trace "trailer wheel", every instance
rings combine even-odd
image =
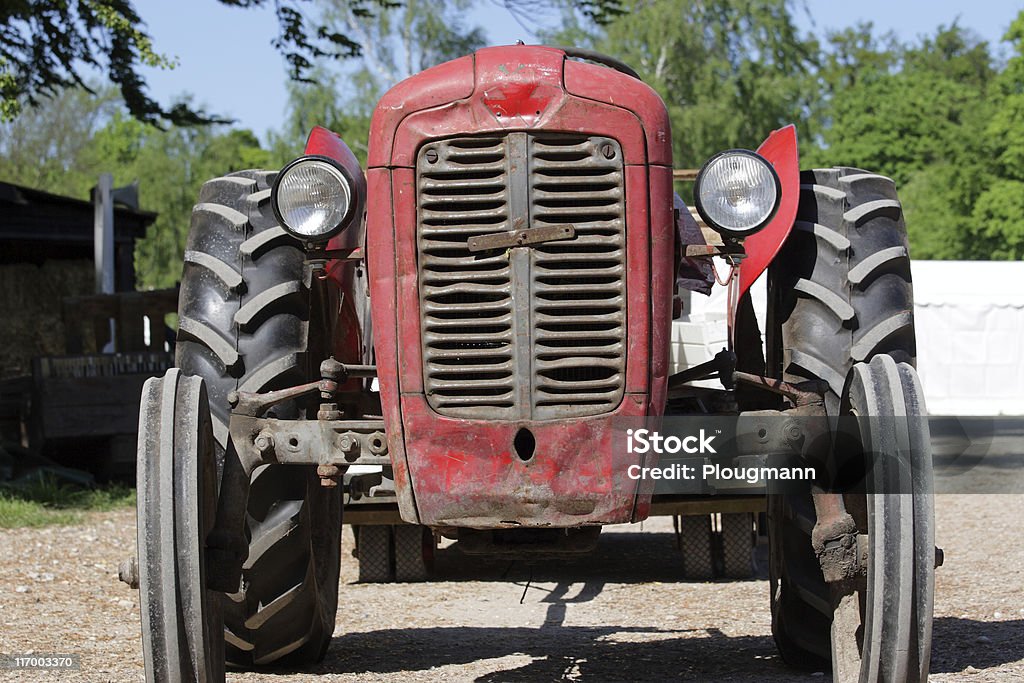
[[[264,171],[242,171],[204,183],[192,215],[192,224],[186,246],[180,298],[176,363],[184,372],[204,377],[208,388],[219,464],[228,446],[229,393],[234,390],[264,391],[298,385],[316,376],[312,367],[320,360],[310,347],[311,292],[303,276],[304,251],[277,223],[270,206],[270,189],[276,174]],[[321,487],[312,467],[271,465],[258,468],[252,475],[246,526],[250,546],[239,589],[225,600],[225,634],[228,662],[241,668],[273,664],[303,665],[321,660],[334,630],[339,579],[341,511],[340,489]],[[298,418],[304,408],[289,402],[271,409],[269,417]]]
[[[396,582],[415,582],[424,581],[428,579],[432,570],[434,545],[434,537],[432,531],[427,527],[419,525],[405,524],[393,526],[394,544],[395,578]]]
[[[754,530],[754,517],[752,513],[741,512],[739,513],[721,513],[721,558],[722,576],[731,579],[748,579],[754,576],[755,568],[754,549],[755,545]]]
[[[886,355],[901,363],[913,363],[916,352],[913,319],[913,301],[906,231],[894,184],[888,178],[845,167],[802,172],[800,204],[795,228],[770,269],[768,357],[770,371],[789,381],[820,380],[827,384],[826,407],[830,416],[838,414],[845,381],[854,364]],[[782,655],[791,665],[816,670],[827,668],[833,656],[830,632],[833,621],[832,598],[810,541],[816,518],[810,495],[768,495],[769,559],[773,634]]]
[[[358,575],[358,581],[362,583],[384,583],[391,582],[394,576],[392,558],[391,525],[360,525],[353,527],[353,532],[356,538],[356,550],[359,570]]]
[[[221,595],[207,589],[205,541],[216,515],[216,467],[212,429],[205,385],[201,378],[184,375],[174,367],[161,378],[149,378],[143,387],[140,417],[137,466],[138,563],[144,661],[147,680],[159,682],[180,681],[216,682],[224,680],[224,646],[222,636]]]
[[[359,564],[358,581],[362,583],[415,582],[428,580],[433,570],[433,561],[435,545],[433,533],[429,528],[420,525],[400,524],[396,525],[362,525],[352,527],[356,542],[356,556]]]
[[[913,299],[907,233],[893,180],[848,167],[802,172],[798,213],[794,228],[771,268],[773,296],[770,305],[769,335],[776,338],[769,351],[775,367],[787,381],[821,380],[827,384],[826,402],[829,415],[836,415],[847,374],[856,362],[865,362],[880,354],[890,355],[898,362],[914,363],[916,347],[913,319]]]
[[[710,515],[685,515],[678,517],[678,537],[682,558],[682,571],[684,579],[699,581],[709,581],[714,578],[713,545],[713,536]]]

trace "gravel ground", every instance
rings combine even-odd
[[[669,520],[661,517],[641,525],[610,530],[603,535],[596,558],[535,565],[467,559],[451,548],[438,552],[438,581],[428,584],[354,585],[354,564],[349,555],[351,536],[346,530],[339,624],[325,662],[312,672],[229,673],[228,681],[415,681],[654,680],[771,681],[829,680],[827,675],[792,673],[779,659],[770,635],[767,580],[692,584],[677,582],[677,554]],[[0,531],[0,653],[78,653],[83,670],[73,673],[0,672],[0,679],[23,681],[142,681],[137,593],[116,581],[116,563],[134,552],[134,513],[123,511],[90,515],[88,523],[79,526]],[[932,671],[934,681],[1024,681],[1024,548],[1016,541],[1015,522],[1024,518],[1024,495],[943,495],[937,499],[939,545],[945,549],[945,566],[938,571]]]

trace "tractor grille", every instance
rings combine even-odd
[[[538,420],[601,414],[613,410],[622,400],[625,366],[625,212],[623,170],[619,145],[611,138],[545,134],[512,133],[504,136],[456,138],[430,143],[422,147],[417,161],[419,281],[425,388],[429,405],[440,414],[461,417]],[[567,224],[576,230],[572,239],[478,252],[468,250],[470,237]]]

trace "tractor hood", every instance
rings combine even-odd
[[[371,122],[369,168],[413,167],[418,144],[425,139],[438,138],[470,130],[482,133],[539,128],[581,133],[590,129],[604,107],[634,114],[626,125],[634,129],[622,131],[624,159],[627,165],[649,164],[671,166],[671,137],[665,105],[655,91],[638,79],[610,68],[567,58],[565,51],[550,47],[517,45],[482,49],[471,55],[433,67],[396,85],[380,101]]]

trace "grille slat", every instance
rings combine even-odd
[[[625,369],[625,221],[624,178],[620,146],[610,138],[574,135],[512,133],[502,137],[469,137],[430,142],[422,148],[417,161],[417,230],[425,391],[431,408],[445,415],[497,419],[550,419],[601,414],[612,410],[622,401]],[[474,254],[467,249],[469,238],[521,229],[569,224],[576,230],[574,239]]]
[[[431,351],[432,368],[443,367],[442,363],[451,362],[460,362],[465,359],[475,360],[474,367],[478,366],[482,367],[488,365],[486,361],[499,357],[510,359],[510,355],[502,353],[500,348],[488,348],[483,345],[462,349],[444,349],[438,348]]]

